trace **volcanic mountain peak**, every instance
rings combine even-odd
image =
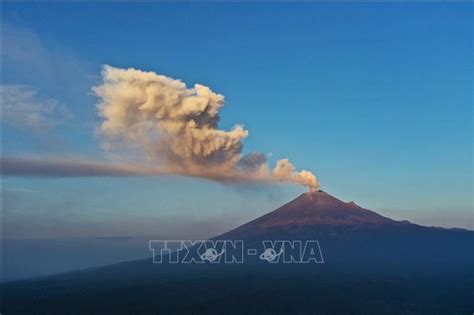
[[[321,190],[317,191],[310,191],[302,194],[291,202],[286,205],[289,205],[295,202],[294,206],[302,207],[306,207],[306,208],[310,207],[314,209],[341,207],[352,207],[361,208],[353,202],[346,203],[340,200]]]
[[[394,223],[395,221],[363,208],[351,201],[347,203],[340,200],[323,191],[319,190],[304,193],[295,199],[275,210],[240,227],[231,232],[251,230],[263,231],[269,228],[287,228],[291,226],[298,227],[324,225],[346,225],[369,224],[381,224]]]

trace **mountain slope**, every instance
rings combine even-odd
[[[153,264],[151,259],[127,262],[90,270],[59,275],[37,280],[9,283],[1,286],[3,297],[2,313],[9,314],[155,314],[159,313],[208,314],[286,314],[290,313],[309,314],[467,314],[472,312],[474,297],[472,278],[474,231],[424,227],[404,221],[395,221],[358,206],[352,202],[346,203],[322,191],[304,194],[268,214],[212,239],[215,240],[244,240],[246,248],[261,248],[263,240],[318,240],[324,257],[324,264],[270,264],[255,257],[242,264]]]
[[[397,221],[384,217],[372,211],[360,207],[353,202],[346,203],[322,191],[304,193],[295,199],[275,210],[267,214],[224,234],[228,236],[232,235],[234,236],[248,232],[254,233],[256,232],[263,233],[272,229],[289,227],[290,226],[297,226],[301,228],[307,228],[318,225],[345,225],[368,224],[387,224],[396,223]]]
[[[474,233],[468,230],[436,228],[421,226],[405,221],[396,221],[363,208],[352,202],[344,202],[323,191],[305,193],[279,208],[269,213],[228,232],[214,238],[216,240],[222,239],[243,240],[252,246],[257,247],[265,240],[318,240],[321,246],[322,252],[326,262],[324,268],[338,269],[343,270],[348,263],[352,269],[366,270],[373,270],[373,265],[378,265],[377,270],[392,268],[444,269],[460,264],[466,269],[467,262],[474,261],[474,256],[469,249],[472,245]]]

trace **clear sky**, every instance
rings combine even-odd
[[[3,109],[3,156],[78,156],[101,159],[104,155],[95,131],[101,121],[96,110],[97,99],[90,91],[99,81],[102,65],[151,71],[182,80],[190,86],[201,83],[226,96],[226,103],[221,113],[220,128],[229,129],[236,123],[243,123],[251,135],[244,141],[244,152],[258,151],[270,155],[272,164],[278,158],[289,157],[299,168],[316,172],[324,190],[345,201],[353,200],[360,205],[396,219],[407,219],[420,224],[472,228],[472,160],[473,4],[352,4],[306,3],[302,4],[266,3],[165,4],[147,3],[2,3],[2,87],[15,97],[14,107]],[[271,210],[297,196],[305,189],[291,185],[224,185],[206,180],[167,176],[142,178],[54,178],[3,177],[4,237],[25,238],[130,235],[179,236],[211,236]]]

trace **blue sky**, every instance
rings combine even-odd
[[[407,219],[421,224],[472,228],[472,4],[352,4],[306,3],[302,4],[266,3],[198,4],[108,3],[3,3],[2,35],[2,86],[23,86],[22,91],[36,91],[34,98],[42,104],[56,104],[57,112],[48,112],[42,130],[22,127],[23,118],[13,115],[10,121],[3,120],[3,154],[8,156],[29,155],[67,155],[100,158],[104,156],[94,129],[101,123],[95,108],[98,99],[89,90],[100,81],[101,66],[105,64],[123,68],[132,67],[181,79],[189,85],[201,83],[226,96],[226,104],[222,111],[220,127],[228,130],[236,123],[243,123],[250,133],[244,144],[244,152],[271,153],[271,161],[288,156],[297,167],[317,173],[323,189],[345,201],[352,200],[363,206],[397,219]],[[168,176],[159,178],[3,178],[4,236],[22,238],[129,235],[209,236],[245,222],[294,198],[305,189],[291,185],[224,185],[204,180]]]

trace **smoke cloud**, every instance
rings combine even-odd
[[[319,184],[314,174],[308,171],[304,170],[300,171],[296,171],[294,165],[290,163],[288,159],[283,159],[277,161],[276,165],[272,172],[275,179],[282,182],[291,182],[303,185],[307,187],[311,190],[316,190],[319,188]]]
[[[85,177],[108,176],[114,176],[161,175],[162,173],[157,170],[143,168],[135,165],[113,164],[103,161],[94,161],[82,159],[68,158],[50,158],[18,157],[1,157],[2,175],[9,176],[53,177]]]
[[[157,168],[164,172],[206,178],[221,181],[276,181],[297,183],[315,190],[320,186],[315,176],[309,171],[296,171],[294,166],[286,159],[277,161],[275,169],[271,170],[265,156],[259,153],[242,154],[243,141],[249,134],[243,125],[236,124],[231,130],[222,130],[218,128],[219,112],[224,105],[224,96],[214,92],[210,88],[197,83],[190,89],[183,82],[156,73],[132,69],[122,69],[104,65],[102,73],[102,81],[100,85],[93,87],[93,92],[99,97],[98,110],[103,120],[98,131],[103,140],[103,147],[111,156],[124,160],[132,160],[153,169]]]

